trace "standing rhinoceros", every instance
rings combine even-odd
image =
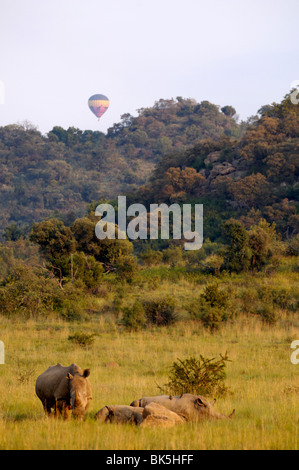
[[[80,419],[83,419],[92,396],[91,387],[88,377],[90,374],[89,368],[82,371],[80,367],[75,364],[65,367],[59,364],[51,366],[36,379],[36,393],[42,404],[47,415],[51,416],[51,409],[54,408],[54,416],[57,417],[61,415],[66,419],[68,418],[70,409],[72,409],[72,415]]]
[[[209,418],[218,419],[232,418],[234,414],[234,410],[228,417],[222,414],[216,412],[213,406],[216,400],[210,402],[205,398],[199,395],[185,394],[178,396],[171,396],[165,395],[150,397],[145,397],[131,403],[131,406],[145,407],[151,403],[157,403],[176,413],[187,421],[196,421]]]

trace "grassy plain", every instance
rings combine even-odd
[[[145,272],[143,282],[124,288],[123,296],[128,304],[141,294],[144,298],[165,293],[175,296],[181,316],[177,322],[167,327],[152,327],[139,331],[127,331],[118,325],[116,313],[111,314],[115,291],[107,285],[103,287],[103,297],[98,299],[98,307],[102,313],[92,312],[81,322],[67,322],[57,317],[28,319],[0,317],[0,339],[5,343],[5,364],[0,366],[0,449],[131,449],[173,450],[216,449],[299,449],[299,366],[291,363],[291,342],[299,337],[299,324],[298,313],[279,309],[277,322],[271,326],[264,323],[258,315],[242,311],[221,326],[220,330],[212,333],[198,322],[188,319],[182,306],[201,291],[207,280],[195,281],[183,276],[172,279],[173,273],[164,278],[157,268],[153,268],[147,280]],[[169,429],[144,429],[127,425],[98,424],[93,416],[101,407],[111,404],[126,404],[145,395],[159,394],[158,385],[162,386],[168,381],[169,369],[174,361],[192,356],[217,357],[227,351],[230,361],[226,365],[228,394],[217,399],[216,410],[228,414],[235,408],[237,413],[232,421],[189,423]],[[93,400],[84,422],[54,420],[45,418],[41,403],[35,395],[35,379],[49,366],[59,362],[67,366],[73,362],[84,368],[90,368]],[[234,291],[236,299],[242,289],[249,289],[258,279],[253,275],[246,278],[239,276],[224,278],[221,284]],[[298,279],[298,273],[289,273],[288,280],[282,272],[261,280],[272,286],[284,286],[293,289]],[[75,332],[94,333],[94,342],[86,349],[69,341],[68,337]]]

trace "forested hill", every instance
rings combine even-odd
[[[125,113],[121,118],[121,122],[109,129],[106,135],[98,131],[82,130],[75,128],[64,129],[56,126],[47,135],[43,135],[30,123],[8,125],[0,128],[0,190],[1,194],[0,207],[2,229],[13,223],[27,225],[55,214],[61,214],[68,220],[85,213],[87,204],[102,198],[113,198],[145,183],[157,163],[168,153],[178,149],[185,149],[202,139],[216,140],[222,135],[239,137],[240,127],[234,118],[235,110],[230,106],[219,107],[208,102],[197,103],[193,100],[178,98],[174,100],[159,100],[150,108],[139,109],[137,118]]]
[[[196,202],[204,204],[205,236],[215,239],[220,236],[221,222],[232,217],[242,220],[243,224],[250,226],[264,217],[270,223],[275,221],[278,231],[284,236],[291,236],[299,232],[299,217],[297,213],[298,189],[299,129],[299,105],[293,105],[287,95],[281,103],[264,106],[259,110],[259,115],[251,118],[245,123],[237,124],[235,117],[236,111],[230,106],[219,107],[206,101],[198,103],[190,99],[160,100],[151,108],[139,109],[137,118],[125,113],[121,118],[121,122],[108,129],[107,134],[70,128],[66,130],[55,126],[47,135],[43,135],[30,125],[11,125],[0,128],[0,174],[1,196],[0,207],[2,223],[2,229],[14,223],[25,226],[48,217],[62,218],[67,225],[86,213],[87,204],[104,199],[112,199],[121,194],[127,194],[132,201],[147,204],[154,202]]]
[[[204,140],[187,150],[172,152],[158,162],[148,185],[143,185],[133,197],[146,204],[157,202],[202,202],[204,206],[204,225],[205,235],[214,239],[221,236],[221,222],[230,218],[240,219],[246,227],[257,224],[262,217],[269,223],[275,223],[277,231],[284,237],[292,237],[299,232],[298,198],[299,194],[299,105],[292,104],[288,94],[281,103],[264,106],[259,110],[259,117],[251,118],[246,131],[238,141],[223,135],[218,141]]]

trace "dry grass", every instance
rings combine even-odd
[[[0,335],[6,346],[6,364],[0,366],[0,449],[193,449],[298,449],[299,399],[298,365],[290,364],[291,340],[298,339],[298,327],[281,323],[272,328],[266,327],[258,320],[249,316],[243,316],[234,323],[225,325],[217,334],[211,334],[196,323],[180,322],[170,327],[132,333],[118,330],[111,321],[107,322],[101,317],[82,324],[66,323],[57,319],[41,321],[13,322],[0,318]],[[235,407],[236,415],[233,421],[189,423],[170,429],[143,429],[136,427],[100,424],[94,421],[94,414],[106,404],[129,404],[133,400],[149,394],[159,394],[157,384],[162,385],[167,381],[169,369],[173,361],[193,355],[202,354],[207,357],[214,357],[226,351],[232,362],[227,365],[227,375],[226,384],[232,393],[217,401],[217,410],[227,414]],[[83,423],[56,421],[45,418],[41,404],[34,393],[35,378],[49,366],[58,362],[68,365],[74,361],[83,368],[89,367],[91,371],[90,379],[94,396],[91,407]],[[96,333],[94,343],[88,348],[82,348],[69,342],[67,337],[75,331],[83,331],[89,334]],[[19,375],[28,369],[27,380],[18,380]],[[106,367],[111,360],[118,363],[119,367]]]

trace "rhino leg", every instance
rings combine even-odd
[[[64,400],[57,400],[55,405],[54,416],[57,418],[61,416],[62,416],[64,420],[65,420],[69,419],[70,415],[70,408]]]
[[[50,404],[46,401],[44,401],[43,404],[43,406],[46,416],[51,417],[53,416],[51,410],[51,404]]]

